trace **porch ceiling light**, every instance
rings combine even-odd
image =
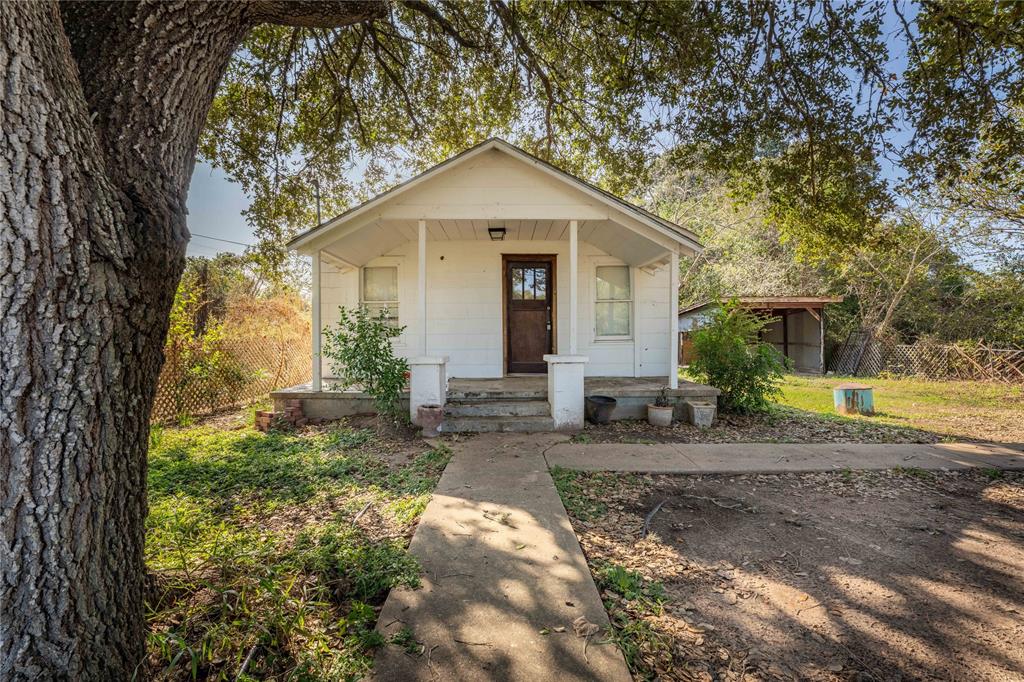
[[[506,227],[488,227],[488,233],[491,240],[496,241],[500,241],[504,240],[506,233]]]

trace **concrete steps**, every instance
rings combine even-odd
[[[446,414],[451,417],[485,417],[516,416],[550,416],[550,408],[547,400],[532,400],[524,399],[516,400],[488,399],[464,400],[451,401],[446,404]]]
[[[447,433],[516,432],[523,433],[546,432],[554,431],[554,422],[550,416],[534,416],[492,416],[470,417],[446,417],[442,430]]]
[[[544,397],[539,398],[533,395],[511,396],[507,394],[485,395],[456,394],[450,396],[445,408],[446,417],[442,431],[456,433],[503,432],[543,432],[553,430],[553,421],[550,415],[550,405]]]

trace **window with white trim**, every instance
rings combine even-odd
[[[633,297],[629,265],[606,265],[595,267],[595,335],[597,339],[629,339],[632,334],[632,317]]]
[[[398,270],[397,266],[362,267],[361,298],[361,304],[376,318],[382,311],[386,311],[386,319],[391,326],[397,327],[399,318],[398,283]]]

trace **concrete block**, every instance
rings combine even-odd
[[[691,424],[702,428],[706,428],[712,425],[716,415],[717,407],[716,403],[708,401],[688,400],[683,401],[685,409],[687,422]]]

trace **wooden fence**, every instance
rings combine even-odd
[[[293,334],[270,334],[224,341],[217,349],[221,357],[215,370],[198,372],[194,369],[187,369],[169,359],[162,370],[151,416],[152,421],[163,422],[209,414],[225,408],[242,405],[266,397],[269,392],[279,388],[309,382],[311,377],[310,342],[307,334],[305,338],[298,338]]]
[[[833,353],[829,370],[841,375],[862,376],[876,376],[883,374],[902,376],[917,376],[933,379],[951,379],[1016,383],[1024,383],[1024,349],[1010,348],[994,348],[981,344],[934,344],[930,343],[902,344],[879,341],[865,332],[854,332]]]

